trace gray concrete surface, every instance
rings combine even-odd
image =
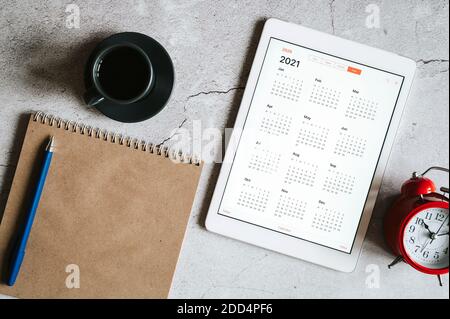
[[[0,0],[0,170],[1,212],[6,200],[25,127],[25,114],[38,110],[152,141],[169,145],[173,142],[174,129],[182,127],[192,131],[194,120],[201,120],[202,127],[231,127],[237,111],[264,19],[275,17],[407,56],[417,61],[418,71],[387,169],[374,214],[357,268],[352,274],[341,273],[206,232],[202,225],[219,169],[219,165],[209,165],[204,169],[170,295],[175,298],[249,297],[292,298],[449,298],[448,276],[444,276],[444,288],[438,287],[436,278],[419,273],[404,264],[388,270],[387,265],[393,257],[385,246],[381,229],[382,217],[402,183],[415,170],[421,171],[431,165],[449,166],[449,25],[449,6],[448,1],[272,1],[135,1],[125,0],[99,1],[73,1],[80,9],[80,28],[67,28],[65,7],[72,1],[8,1]],[[84,106],[79,97],[83,94],[82,68],[88,54],[98,40],[114,32],[137,31],[152,36],[165,46],[174,60],[177,84],[170,104],[156,118],[137,124],[124,124],[115,122]],[[370,3],[380,8],[380,28],[367,28],[365,22],[367,16],[366,9]],[[379,272],[379,287],[370,288],[369,280]],[[445,177],[441,182],[449,183]]]

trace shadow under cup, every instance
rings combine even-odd
[[[86,104],[93,106],[104,100],[106,98],[116,103],[123,104],[128,104],[136,102],[142,99],[151,91],[154,81],[153,69],[149,56],[140,48],[132,44],[120,44],[108,48],[100,52],[95,60],[91,72],[93,86],[86,92],[84,97]]]

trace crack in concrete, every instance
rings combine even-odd
[[[437,64],[447,63],[448,65],[449,61],[448,59],[427,59],[429,60],[422,59],[418,59],[420,60],[416,60],[416,63],[423,65],[425,65],[433,63],[439,63]],[[449,71],[449,69],[448,67],[444,69],[439,71],[438,73],[445,73]]]
[[[447,59],[431,59],[427,60],[423,59],[420,59],[415,62],[423,64],[425,65],[431,63],[449,63],[449,60]]]
[[[166,138],[161,142],[158,144],[156,145],[159,147],[163,145],[167,142],[171,140],[172,138],[178,134],[177,131],[178,129],[182,128],[185,124],[187,122],[188,118],[184,118],[180,124],[179,123],[178,127],[172,135]]]
[[[335,9],[334,4],[335,0],[332,0],[330,1],[329,2],[330,15],[331,21],[332,33],[335,34]]]
[[[185,102],[188,102],[190,99],[198,97],[198,96],[215,94],[222,95],[224,95],[237,90],[241,90],[245,89],[245,86],[236,86],[225,90],[217,90],[201,91],[197,93],[187,96]],[[167,142],[171,140],[172,138],[178,134],[177,131],[178,129],[182,128],[189,118],[185,117],[182,122],[178,125],[178,127],[172,135],[166,138],[158,144],[156,145],[159,147],[163,145]],[[183,108],[183,112],[186,113],[187,109],[187,105],[185,104]]]
[[[233,91],[238,90],[242,90],[246,88],[243,86],[236,86],[238,87],[233,87],[229,89],[225,90],[218,90],[202,91],[188,96],[186,100],[188,100],[192,98],[197,97],[201,95],[220,94],[227,94]]]
[[[240,90],[244,90],[245,88],[245,86],[237,86],[224,90],[217,90],[201,91],[197,93],[190,95],[187,97],[185,102],[187,103],[190,99],[198,97],[204,95],[209,95],[214,94],[221,95],[225,95],[233,91]],[[185,103],[184,108],[184,112],[188,111],[187,110],[187,106]]]

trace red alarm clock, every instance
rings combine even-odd
[[[417,270],[427,274],[438,276],[439,283],[442,287],[441,275],[449,272],[449,198],[444,194],[449,192],[448,188],[440,187],[441,193],[436,192],[436,187],[432,180],[424,176],[431,170],[439,170],[449,173],[448,169],[440,167],[431,167],[422,174],[413,173],[411,178],[402,185],[400,197],[395,202],[384,218],[384,230],[387,243],[397,257],[389,266],[389,268],[402,260]]]

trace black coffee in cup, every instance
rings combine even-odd
[[[154,116],[162,110],[169,100],[174,86],[175,73],[171,59],[168,53],[161,44],[152,38],[144,34],[133,32],[120,32],[100,41],[94,49],[86,62],[84,73],[85,92],[83,98],[86,104],[94,107],[109,118],[126,123],[133,123],[146,120]]]
[[[104,100],[105,98],[119,104],[130,104],[142,99],[149,93],[153,86],[154,78],[152,65],[148,56],[142,49],[134,45],[125,43],[107,48],[98,55],[94,63],[92,74],[93,86],[85,94],[84,99],[88,105],[95,105]]]
[[[98,66],[98,77],[100,86],[107,95],[117,100],[130,100],[140,95],[146,90],[150,80],[151,74],[151,70],[145,57],[140,52],[133,48],[129,47],[117,47],[106,54]]]

